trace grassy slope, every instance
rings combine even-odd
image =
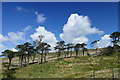
[[[118,54],[120,53],[114,53],[113,55],[109,56],[99,56],[92,58],[87,56],[83,56],[75,58],[75,57],[63,59],[59,61],[52,61],[45,63],[39,65],[37,64],[30,65],[26,67],[23,69],[20,68],[14,71],[16,72],[13,75],[14,77],[19,78],[64,78],[62,77],[67,78],[84,78],[82,77],[88,78],[92,77],[92,70],[96,71],[95,72],[95,77],[97,78],[101,77],[99,78],[110,78],[112,77],[111,73],[112,74],[110,69],[113,67],[114,69],[115,76],[117,79],[118,75]]]

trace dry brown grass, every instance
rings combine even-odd
[[[107,69],[103,70],[97,71],[95,71],[95,77],[98,78],[106,78],[105,74],[106,76],[106,72],[108,76],[107,77],[107,78],[111,76],[112,76],[112,71]],[[91,72],[88,74],[86,74],[82,76],[78,77],[75,78],[85,78],[89,76],[92,76],[94,74]],[[118,71],[117,67],[115,70],[114,68],[114,74],[116,74],[115,71],[118,72]],[[119,76],[114,76],[117,78]],[[108,75],[108,73],[109,73],[109,74]]]

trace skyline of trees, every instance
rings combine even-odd
[[[7,50],[3,51],[1,56],[4,56],[8,58],[9,62],[7,69],[9,70],[10,65],[11,67],[11,62],[14,57],[17,56],[19,59],[19,65],[21,68],[25,68],[23,67],[29,65],[30,57],[33,63],[35,59],[36,56],[38,59],[37,61],[39,66],[40,63],[43,63],[43,61],[46,62],[46,57],[48,52],[49,53],[51,45],[42,41],[44,37],[44,36],[41,35],[37,37],[40,39],[33,41],[33,44],[32,44],[28,42],[25,43],[20,45],[17,45],[16,48],[18,51],[19,52],[14,52],[10,50]],[[77,58],[78,54],[80,55],[79,49],[80,50],[82,50],[83,57],[86,50],[87,52],[87,48],[84,46],[88,45],[84,43],[76,43],[78,44],[68,43],[66,45],[65,41],[59,41],[61,42],[57,42],[55,48],[54,46],[54,50],[56,50],[58,60],[60,60],[61,54],[62,52],[64,55],[64,57],[62,58],[72,57],[72,52],[73,50],[76,52],[76,56]],[[117,45],[120,41],[120,32],[114,32],[110,35],[111,36],[109,37],[113,39],[112,44],[113,42],[113,47]],[[93,48],[96,45],[99,40],[96,40],[90,43],[92,44],[90,44]],[[96,49],[96,55],[97,53],[97,49],[98,49],[96,46],[95,51]],[[41,55],[41,59],[40,57]]]

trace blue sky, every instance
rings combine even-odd
[[[15,46],[14,41],[16,44],[20,44],[25,42],[26,41],[30,41],[32,44],[32,42],[36,37],[35,35],[39,33],[42,34],[40,31],[45,31],[42,33],[46,34],[47,36],[45,40],[44,41],[50,43],[54,46],[54,43],[57,41],[65,40],[67,44],[67,42],[72,42],[67,40],[71,37],[65,37],[66,35],[70,35],[69,32],[74,33],[73,31],[75,31],[75,33],[76,35],[70,34],[76,37],[74,37],[73,38],[75,40],[79,42],[83,42],[82,41],[82,36],[85,41],[83,41],[84,42],[88,44],[87,47],[90,48],[91,48],[89,44],[93,41],[98,39],[102,41],[100,43],[104,44],[104,40],[106,41],[110,41],[110,39],[108,39],[108,35],[109,35],[113,32],[118,30],[118,3],[112,2],[93,2],[84,2],[86,3],[80,2],[73,2],[55,3],[50,2],[46,3],[42,2],[22,2],[12,2],[6,3],[8,2],[3,2],[2,5],[2,37],[6,39],[1,45],[5,47],[7,48],[5,49],[13,49]],[[75,20],[73,19],[72,18],[72,14],[78,18],[75,18],[76,23],[73,23],[77,26],[76,30],[69,30],[68,29],[74,29],[75,26],[72,26],[68,23],[69,24],[67,25],[68,20],[68,18],[71,18],[71,20]],[[20,39],[15,40],[11,39],[13,36],[11,37],[10,35],[15,35],[19,37]],[[92,31],[95,26],[96,30],[96,31],[93,31],[89,32],[86,28],[88,28],[89,27]],[[86,31],[87,30],[88,32],[85,36],[82,31]],[[90,24],[88,23],[92,24],[90,26],[86,26],[82,25],[83,24]],[[79,23],[78,19],[82,20],[83,23]],[[60,35],[62,32],[64,36],[60,37]],[[68,28],[64,31],[63,32],[63,28]],[[26,31],[24,31],[26,27],[27,28]],[[38,31],[34,30],[36,29],[40,30]],[[49,36],[49,31],[50,33],[51,36]],[[85,18],[86,15],[88,19]],[[9,32],[11,32],[15,33],[13,34]],[[21,32],[21,35],[18,33]],[[76,33],[77,32],[82,32],[80,33]],[[46,40],[47,38],[50,40]],[[68,26],[69,25],[72,27],[70,27]],[[80,27],[81,25],[82,27],[82,28]],[[44,28],[44,29],[42,28],[43,26]],[[99,30],[97,31],[96,29],[97,29]],[[71,39],[69,40],[73,40],[73,39]],[[82,18],[79,17],[81,16]],[[88,22],[83,22],[86,21]],[[32,37],[30,36],[33,35]],[[24,40],[21,39],[23,39],[24,37]],[[100,32],[101,30],[101,34]],[[52,40],[52,44],[51,42]]]

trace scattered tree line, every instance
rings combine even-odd
[[[21,68],[25,68],[23,67],[29,65],[30,61],[30,58],[34,64],[34,62],[36,57],[37,57],[38,66],[41,63],[43,63],[43,61],[46,62],[46,57],[48,52],[49,53],[51,45],[47,43],[43,42],[42,41],[44,37],[45,36],[40,35],[39,37],[38,35],[38,40],[33,41],[33,46],[31,43],[27,42],[23,44],[19,45],[17,45],[15,49],[19,50],[16,52],[14,52],[10,50],[5,50],[4,53],[3,51],[1,56],[3,56],[7,57],[9,61],[7,66],[7,70],[9,70],[10,65],[11,67],[11,62],[13,58],[17,56],[19,59],[19,65]],[[83,55],[84,55],[86,50],[88,55],[88,51],[86,47],[84,47],[88,44],[82,43],[81,44],[79,43],[75,45],[72,43],[65,44],[65,42],[64,41],[60,41],[60,42],[55,43],[57,44],[54,48],[56,51],[58,60],[60,60],[61,53],[64,53],[64,58],[71,57],[73,56],[73,49],[75,52],[77,57],[79,53],[79,52],[77,51],[82,50]],[[107,48],[106,47],[104,51],[101,51],[105,54],[110,54],[110,52],[114,52],[112,51],[116,49],[117,48],[119,48],[120,50],[120,46],[118,46],[118,43],[120,43],[120,32],[116,31],[118,32],[113,32],[110,36],[110,38],[114,39],[113,40],[112,42],[114,46],[113,47],[109,46]],[[100,40],[96,40],[90,43],[92,44],[90,44],[93,48],[95,45],[95,44]],[[96,55],[97,53],[97,49],[99,48],[94,49],[96,50]],[[115,49],[113,49],[114,47]]]

